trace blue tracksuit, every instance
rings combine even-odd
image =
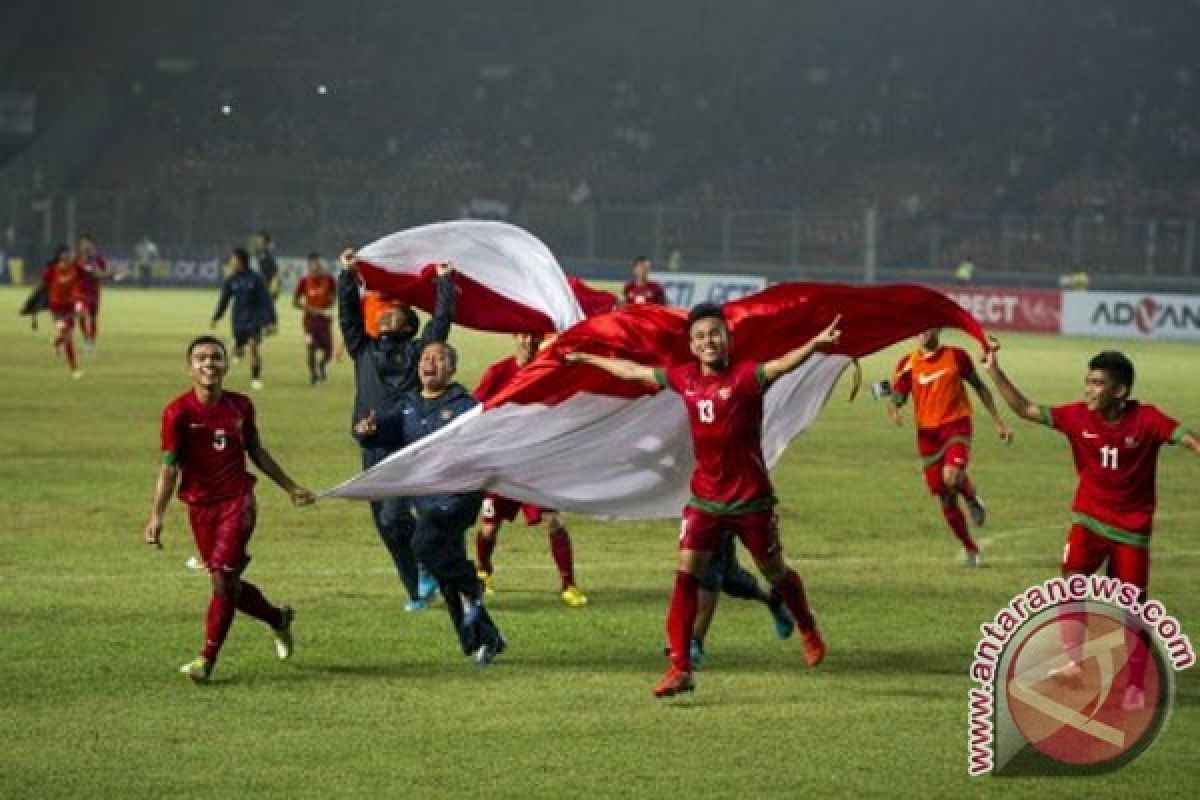
[[[228,275],[222,282],[218,304],[213,317],[214,322],[222,319],[232,299],[233,307],[231,317],[232,328],[235,340],[258,335],[264,328],[277,323],[274,307],[262,278],[258,273],[245,269]]]

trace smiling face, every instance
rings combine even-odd
[[[702,317],[691,324],[689,331],[689,343],[691,352],[700,362],[703,367],[714,370],[721,369],[726,365],[730,341],[730,336],[724,320],[713,317]]]
[[[517,362],[521,367],[530,362],[536,354],[542,342],[542,336],[537,334],[525,333],[514,334],[514,354]]]
[[[1119,384],[1116,380],[1108,371],[1100,369],[1090,369],[1087,373],[1085,379],[1084,394],[1087,407],[1090,411],[1097,411],[1103,414],[1107,414],[1111,411],[1121,406],[1128,397],[1129,391],[1128,387]]]
[[[441,342],[433,342],[425,347],[421,354],[418,364],[418,373],[423,392],[436,393],[445,390],[454,374],[456,358],[449,346]]]
[[[228,370],[228,363],[225,350],[221,345],[211,342],[203,342],[193,347],[188,357],[189,369],[189,374],[196,388],[206,391],[220,390],[224,377]]]

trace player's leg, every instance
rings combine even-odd
[[[1108,541],[1077,524],[1069,530],[1062,554],[1061,573],[1064,578],[1079,574],[1089,575],[1097,571],[1109,556]],[[1063,682],[1078,683],[1082,672],[1082,650],[1086,635],[1085,623],[1073,618],[1073,610],[1065,610],[1057,622],[1066,662],[1062,667],[1050,670],[1050,677]]]
[[[75,317],[73,313],[53,313],[56,335],[54,342],[55,349],[62,353],[71,372],[77,377],[81,374],[78,369],[73,333]]]
[[[721,518],[690,506],[684,508],[677,569],[666,624],[671,663],[671,667],[655,687],[654,695],[662,697],[692,690],[694,686],[691,676],[693,666],[690,657],[690,642],[698,607],[699,577],[707,567],[722,531]]]
[[[494,594],[495,584],[493,555],[498,544],[498,535],[503,523],[515,519],[518,509],[518,504],[507,498],[489,493],[483,498],[480,515],[480,525],[475,537],[476,564],[479,578],[482,582],[486,593]]]
[[[317,376],[320,383],[327,380],[327,366],[332,356],[333,351],[332,330],[332,320],[326,317],[321,317],[316,320],[316,325],[314,333],[316,348],[320,351],[321,355],[317,365]]]
[[[248,346],[250,355],[252,380],[251,385],[253,389],[262,389],[261,375],[262,371],[262,360],[260,351],[261,339],[261,332],[256,332],[248,339]]]
[[[721,590],[729,596],[746,600],[755,600],[765,605],[770,613],[776,635],[781,639],[787,639],[792,635],[795,625],[779,591],[773,588],[769,592],[763,589],[753,574],[740,565],[736,553],[736,544],[731,536],[729,540],[729,553],[721,583]]]
[[[1122,699],[1122,709],[1128,711],[1139,711],[1145,708],[1145,672],[1152,643],[1147,632],[1132,620],[1126,631],[1126,651],[1130,654],[1128,666],[1128,682]],[[1123,582],[1137,586],[1140,590],[1137,602],[1143,608],[1148,598],[1149,560],[1149,549],[1131,544],[1112,542],[1109,549],[1108,575]],[[1134,635],[1141,641],[1134,641]]]
[[[319,381],[319,376],[317,366],[317,349],[312,331],[306,331],[305,339],[306,341],[306,359],[310,380],[310,385],[316,385]]]
[[[85,318],[86,327],[84,331],[84,337],[90,349],[94,349],[98,333],[98,322],[100,302],[99,297],[95,297],[87,302],[87,312]]]
[[[574,572],[573,551],[570,535],[556,511],[537,509],[536,516],[533,509],[526,508],[525,512],[527,521],[535,516],[545,520],[549,547],[560,578],[560,597],[567,606],[578,608],[586,606],[588,598],[577,586]]]
[[[818,628],[816,618],[809,604],[803,583],[798,573],[785,562],[778,530],[778,517],[772,510],[742,514],[731,518],[737,534],[754,559],[758,569],[782,598],[801,633],[806,663],[813,667],[819,665],[824,658],[827,648]]]
[[[962,497],[974,525],[978,527],[985,524],[987,515],[986,509],[967,473],[970,455],[971,437],[963,433],[956,436],[948,443],[943,461],[944,483]]]
[[[960,543],[966,554],[966,565],[971,566],[979,566],[979,549],[969,532],[965,516],[958,502],[957,482],[962,473],[958,467],[947,462],[944,457],[926,465],[924,472],[925,480],[930,491],[937,499],[944,519],[951,532]]]
[[[411,538],[414,524],[407,499],[390,498],[386,500],[370,501],[370,507],[374,525],[392,560],[400,580],[409,598],[406,608],[418,604],[411,610],[417,610],[424,605],[420,603],[417,562],[412,550]],[[362,448],[362,462],[364,470],[373,466],[387,456],[387,450],[375,448]]]

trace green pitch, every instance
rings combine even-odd
[[[249,578],[297,610],[297,654],[287,665],[275,661],[267,630],[238,617],[211,686],[195,687],[175,671],[200,648],[208,580],[183,566],[193,551],[183,509],[173,500],[161,552],[140,543],[158,461],[158,419],[164,403],[187,386],[182,351],[189,337],[206,330],[215,292],[106,292],[99,350],[77,383],[51,351],[48,318],[37,333],[15,315],[25,292],[0,291],[4,384],[0,404],[0,797],[480,797],[639,798],[880,796],[1196,796],[1200,690],[1196,669],[1179,675],[1176,708],[1164,735],[1142,758],[1120,772],[1091,779],[969,779],[966,774],[966,676],[979,627],[1017,592],[1056,573],[1074,475],[1061,437],[1018,420],[1016,444],[1005,449],[980,420],[971,472],[992,513],[982,538],[988,568],[970,573],[958,566],[959,551],[921,482],[911,428],[894,429],[869,395],[847,404],[848,385],[840,387],[815,428],[796,442],[775,474],[787,551],[805,578],[832,651],[821,669],[805,670],[797,641],[778,642],[764,609],[726,599],[718,613],[695,696],[655,702],[649,690],[665,666],[660,646],[677,532],[674,522],[605,524],[571,517],[579,579],[592,601],[584,611],[562,607],[544,536],[513,524],[502,530],[494,613],[511,646],[492,668],[478,669],[459,656],[443,610],[402,614],[402,592],[362,505],[337,500],[296,512],[275,487],[260,483],[260,517]],[[346,434],[352,385],[349,364],[334,364],[327,386],[307,386],[297,314],[287,309],[280,334],[265,343],[265,391],[256,396],[265,443],[300,483],[327,488],[356,472],[357,452]],[[1200,461],[1172,448],[1163,454],[1151,590],[1200,642],[1200,600],[1197,596]],[[1037,400],[1060,403],[1080,395],[1085,358],[1108,343],[1011,335],[1004,350],[1009,374]],[[1140,369],[1136,394],[1200,427],[1195,346],[1122,343]],[[454,333],[463,355],[460,379],[471,386],[486,363],[507,352],[507,338]],[[863,362],[867,381],[887,376],[899,350]],[[250,378],[245,363],[233,369],[228,386],[245,392]]]

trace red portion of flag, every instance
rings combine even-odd
[[[575,297],[586,317],[591,317],[606,313],[616,308],[618,301],[617,296],[610,292],[597,289],[588,285],[580,278],[573,276],[567,276],[568,283]]]
[[[983,330],[973,316],[940,292],[913,285],[859,287],[836,284],[788,283],[728,303],[723,307],[731,329],[733,357],[761,362],[777,358],[807,342],[840,315],[841,338],[838,345],[824,351],[858,358],[877,351],[934,326],[960,328],[987,347]],[[566,331],[515,376],[515,380],[484,405],[490,409],[509,402],[555,404],[579,392],[629,397],[653,393],[656,387],[616,379],[601,370],[582,364],[566,364],[563,354],[579,351],[627,359],[648,366],[665,366],[690,360],[685,311],[652,305],[636,305],[586,320]]]

